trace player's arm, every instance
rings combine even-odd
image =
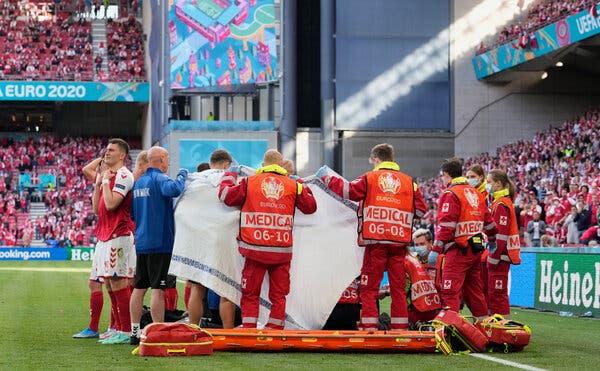
[[[100,157],[93,160],[87,164],[82,168],[82,172],[84,176],[88,179],[92,181],[96,181],[97,172],[96,170],[102,161],[102,157]]]
[[[115,173],[109,170],[103,173],[102,180],[102,187],[103,197],[106,209],[110,211],[115,210],[122,202],[127,194],[133,188],[133,176],[130,172],[119,171]],[[112,190],[110,186],[110,180],[112,177],[116,177]]]
[[[98,208],[100,197],[100,193],[102,185],[101,184],[102,177],[98,174],[97,173],[96,178],[94,184],[92,199],[92,206],[94,213],[98,213]]]

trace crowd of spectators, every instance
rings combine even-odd
[[[134,16],[139,13],[138,0],[123,0],[88,3],[80,0],[69,0],[54,2],[0,2],[0,79],[8,80],[75,81],[94,81],[94,70],[99,81],[137,81],[145,79],[142,24]],[[106,19],[107,37],[107,47],[95,56],[93,52],[91,26],[90,18],[97,18],[101,3],[106,12],[108,4],[120,5],[121,18],[114,20],[110,18]],[[106,51],[108,73],[100,69]]]
[[[109,73],[107,79],[111,81],[135,81],[144,79],[145,75],[144,64],[143,39],[142,24],[131,14],[127,17],[107,22],[107,55],[108,69]]]
[[[86,163],[99,156],[106,144],[107,138],[94,137],[90,138],[58,137],[46,134],[36,137],[32,136],[20,139],[6,137],[0,138],[0,246],[5,245],[24,244],[34,238],[45,241],[50,245],[68,246],[73,245],[89,245],[95,242],[92,234],[98,217],[92,212],[91,201],[92,183],[83,177],[81,170]],[[31,173],[35,179],[38,174],[47,173],[56,175],[56,183],[44,188],[40,194],[37,187],[19,187],[19,173]],[[36,220],[31,220],[29,212],[30,203],[43,201],[47,210],[42,217]]]
[[[499,148],[495,154],[486,153],[465,160],[465,170],[474,164],[481,164],[486,171],[496,168],[504,169],[514,181],[517,191],[515,205],[524,246],[541,245],[545,246],[594,244],[600,241],[600,236],[597,232],[600,219],[599,197],[600,193],[600,110],[593,109],[569,121],[564,122],[561,127],[552,127],[536,134],[532,140],[507,144]],[[444,186],[440,180],[421,180],[420,183],[430,209],[422,223],[432,229],[435,222],[437,199]]]
[[[522,20],[506,26],[499,33],[495,41],[488,45],[483,42],[479,45],[476,54],[481,54],[495,48],[500,45],[516,40],[516,45],[521,48],[536,48],[537,41],[532,36],[533,32],[549,24],[551,24],[570,15],[575,14],[583,10],[591,9],[592,5],[597,3],[597,0],[539,0],[534,2],[528,7],[526,16]]]
[[[82,18],[77,19],[68,13],[60,13],[55,17],[48,17],[47,13],[36,5],[25,2],[28,7],[10,2],[0,2],[0,59],[0,78],[14,80],[71,80],[84,81],[93,79],[92,60],[91,26],[90,22]]]

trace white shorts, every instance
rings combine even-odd
[[[133,234],[126,236],[121,236],[104,242],[98,241],[95,249],[90,276],[90,280],[101,282],[103,278],[133,278],[135,274],[136,258],[136,254]]]

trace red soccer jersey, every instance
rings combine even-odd
[[[96,233],[98,240],[104,242],[117,237],[128,235],[133,232],[130,212],[132,196],[130,192],[133,186],[133,175],[125,166],[118,170],[116,174],[111,180],[110,184],[112,192],[116,192],[122,195],[124,199],[116,209],[111,211],[107,210],[104,201],[103,195],[101,193],[98,208],[98,223]]]

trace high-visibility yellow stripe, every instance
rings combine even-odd
[[[208,345],[213,344],[213,341],[208,341],[206,342],[185,343],[153,343],[141,342],[140,345],[149,346],[180,346],[201,345]]]

